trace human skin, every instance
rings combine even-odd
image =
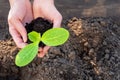
[[[21,48],[25,47],[27,43],[26,44],[27,38],[27,34],[26,30],[24,26],[25,26],[25,22],[26,23],[32,22],[31,21],[33,18],[32,8],[31,4],[29,0],[9,0],[10,4],[10,8],[11,6],[8,17],[9,31],[13,39],[18,47]]]
[[[13,38],[13,39],[18,47],[21,48],[25,47],[27,45],[26,40],[27,42],[27,33],[24,26],[25,26],[25,23],[28,23],[32,21],[32,20],[38,18],[36,17],[41,17],[46,19],[53,23],[53,27],[60,27],[62,19],[62,16],[61,15],[56,8],[54,4],[54,0],[35,0],[33,1],[33,5],[32,6],[29,0],[9,0],[11,8],[9,12],[8,19],[9,27],[9,31],[11,35]],[[50,47],[49,46],[45,46],[44,48],[39,47],[41,48],[39,48],[38,57],[42,57],[46,54],[44,53],[47,53]]]

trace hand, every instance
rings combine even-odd
[[[8,18],[9,30],[10,33],[13,38],[13,39],[18,47],[21,48],[25,47],[26,43],[25,43],[27,40],[27,33],[25,27],[24,27],[26,23],[29,23],[33,18],[31,4],[29,0],[9,0],[10,2],[11,8],[9,12]]]
[[[53,27],[55,28],[56,27],[60,27],[62,19],[62,16],[61,15],[56,8],[54,4],[54,0],[34,0],[33,5],[33,12],[34,18],[41,17],[46,19],[53,23]],[[46,54],[44,53],[48,53],[46,52],[48,51],[50,47],[48,46],[43,47],[45,48],[41,48],[40,46],[39,51],[38,57],[42,57]]]

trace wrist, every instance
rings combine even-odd
[[[9,0],[10,6],[12,6],[14,2],[14,0]]]
[[[9,2],[11,7],[15,4],[13,3],[20,2],[26,2],[30,0],[9,0]]]
[[[38,2],[42,4],[46,3],[53,4],[54,4],[54,0],[34,0],[34,2]]]

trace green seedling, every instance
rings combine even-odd
[[[28,44],[27,46],[20,50],[16,56],[15,60],[15,64],[20,67],[28,65],[36,56],[37,55],[40,41],[41,41],[45,44],[49,46],[56,46],[61,45],[65,43],[69,37],[69,33],[66,29],[62,28],[53,28],[48,30],[44,33],[43,33],[42,37],[41,34],[34,31],[33,31],[29,33],[28,32],[28,36],[29,40],[33,42],[33,43]]]

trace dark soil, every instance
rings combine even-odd
[[[77,19],[79,18],[74,18],[70,19],[67,23],[66,20],[63,24],[63,27],[68,29],[70,33],[70,37],[69,39],[64,45],[56,47],[52,47],[44,58],[38,58],[36,57],[32,63],[25,67],[21,68],[16,67],[14,63],[14,59],[16,54],[18,51],[12,39],[2,40],[0,42],[0,80],[120,80],[120,25],[115,22],[110,18],[107,18],[95,17],[93,18],[83,18]]]
[[[30,22],[32,23],[27,23],[25,27],[27,31],[27,33],[34,31],[35,31],[41,34],[41,36],[44,32],[53,27],[53,24],[49,22],[49,21],[44,19],[40,17],[39,17],[34,20]],[[40,42],[39,46],[42,47],[46,46],[45,45],[44,43]],[[28,42],[30,42],[29,40]]]

